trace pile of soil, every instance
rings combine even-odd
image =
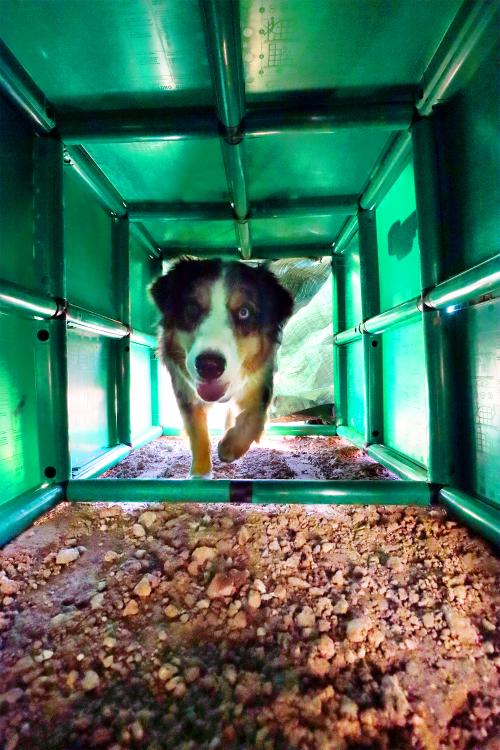
[[[273,436],[262,438],[260,444],[254,444],[242,458],[231,464],[222,463],[217,456],[217,438],[212,439],[213,478],[218,479],[323,479],[348,480],[373,479],[397,479],[392,473],[342,438],[318,436],[308,437]],[[191,455],[187,441],[181,438],[163,437],[130,454],[127,458],[102,476],[118,478],[184,478],[188,475],[191,463]]]
[[[500,746],[500,562],[486,544],[445,516],[443,510],[402,507],[259,507],[198,505],[62,504],[0,552],[0,746],[5,750],[177,750],[255,748],[266,750],[409,750],[497,750]],[[161,441],[150,449],[152,454],[172,444]],[[351,456],[353,463],[366,461],[359,452]],[[338,470],[347,459],[333,458]]]

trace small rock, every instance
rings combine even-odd
[[[253,609],[258,609],[261,605],[261,596],[259,592],[254,590],[250,590],[248,597],[248,605]]]
[[[334,544],[330,542],[327,542],[322,544],[321,548],[324,553],[328,553],[333,550],[334,546]]]
[[[255,579],[253,582],[252,587],[260,593],[262,594],[266,593],[266,587],[264,583],[259,579]]]
[[[348,696],[343,696],[340,704],[339,711],[342,716],[352,719],[356,719],[359,711],[358,705],[352,700]]]
[[[403,561],[399,557],[395,556],[390,556],[386,562],[387,567],[391,569],[396,572],[401,572],[404,568]]]
[[[174,664],[166,663],[160,667],[158,672],[158,676],[161,681],[168,681],[178,673],[178,669]]]
[[[250,538],[250,534],[247,527],[244,524],[240,529],[238,535],[238,543],[243,546],[247,543]]]
[[[237,680],[237,673],[236,669],[233,665],[229,664],[223,668],[223,675],[224,677],[230,685],[234,685]]]
[[[140,722],[137,720],[131,724],[130,729],[131,734],[134,740],[141,741],[144,737],[144,731],[142,726]]]
[[[90,691],[98,687],[100,683],[100,679],[97,673],[93,670],[87,670],[84,675],[81,685],[84,691]]]
[[[486,618],[483,618],[481,623],[483,628],[488,632],[493,633],[491,632],[495,632],[496,628],[495,624]]]
[[[108,550],[105,554],[104,557],[104,561],[107,562],[111,562],[115,560],[119,557],[118,553],[112,550]]]
[[[118,506],[112,506],[108,507],[104,507],[99,510],[99,518],[108,518],[117,517],[121,515],[121,508]]]
[[[322,635],[318,643],[318,651],[320,655],[326,659],[331,659],[335,652],[335,646],[334,642],[330,637],[326,635]]]
[[[194,666],[185,670],[184,677],[185,681],[189,684],[197,681],[200,675],[200,667]]]
[[[75,548],[66,548],[59,551],[56,558],[56,565],[65,565],[75,561],[80,556],[80,552]]]
[[[333,613],[336,614],[345,614],[347,613],[349,609],[349,605],[347,601],[344,597],[341,597],[334,606],[333,609]]]
[[[235,629],[244,629],[247,625],[247,617],[244,611],[239,611],[232,619],[230,622],[231,627]]]
[[[132,527],[132,532],[135,537],[139,538],[143,538],[147,535],[146,534],[145,528],[141,525],[137,523],[134,523]]]
[[[6,596],[10,596],[18,593],[20,586],[18,582],[12,580],[4,575],[0,575],[0,593]]]
[[[198,566],[202,566],[205,562],[214,560],[217,556],[217,552],[216,548],[211,547],[207,546],[200,546],[193,550],[192,555],[192,559]]]
[[[123,612],[123,616],[132,616],[136,615],[139,611],[139,607],[137,602],[133,599],[131,599],[127,604],[124,609]]]
[[[233,579],[227,574],[218,573],[214,576],[207,589],[207,596],[211,599],[224,597],[233,595],[235,591],[235,587]]]
[[[91,609],[98,609],[102,607],[103,605],[104,598],[104,594],[102,593],[98,593],[92,597],[90,601]]]
[[[391,717],[399,722],[404,722],[406,716],[410,709],[409,703],[396,675],[392,676],[387,675],[382,678],[381,684],[383,704],[385,709]]]
[[[179,615],[179,611],[177,607],[173,604],[169,604],[164,610],[165,615],[170,619],[174,619]]]
[[[148,529],[153,526],[158,517],[156,513],[151,511],[145,511],[139,516],[138,520],[138,524],[139,524]]]
[[[302,589],[306,589],[309,588],[309,583],[301,578],[294,576],[292,576],[288,578],[288,584],[293,587]]]
[[[329,673],[330,665],[329,661],[321,656],[314,652],[310,655],[308,660],[307,665],[311,673],[316,676],[322,677]]]
[[[423,615],[422,620],[423,624],[426,629],[430,629],[434,628],[435,624],[435,619],[433,613],[427,612]]]
[[[358,643],[364,641],[369,631],[372,627],[372,623],[369,617],[365,616],[363,617],[355,618],[347,623],[347,628],[346,633],[347,639],[351,642]]]
[[[23,695],[23,690],[19,688],[13,688],[8,691],[0,695],[0,705],[1,707],[4,703],[10,706],[15,704]]]
[[[313,611],[310,606],[305,605],[302,610],[296,617],[296,623],[298,626],[303,628],[312,627],[316,624],[316,617]]]
[[[344,576],[342,570],[338,570],[335,574],[332,579],[332,582],[337,586],[343,586],[345,582]]]
[[[150,596],[152,588],[151,587],[150,577],[148,575],[144,575],[134,588],[134,593],[138,596],[142,598],[146,598]]]
[[[462,644],[472,644],[477,642],[477,632],[475,628],[468,618],[459,614],[456,610],[448,606],[444,606],[442,610],[446,621],[452,635],[458,639]]]

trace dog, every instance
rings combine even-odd
[[[262,267],[252,267],[240,262],[226,262],[218,260],[181,260],[165,275],[157,279],[150,288],[150,294],[162,314],[159,353],[170,374],[176,398],[190,442],[192,457],[191,478],[210,478],[212,474],[210,442],[207,425],[207,407],[213,402],[231,402],[230,407],[236,406],[237,416],[231,408],[226,424],[226,431],[218,446],[218,454],[221,461],[232,462],[245,454],[253,442],[259,440],[264,428],[268,408],[272,396],[275,355],[279,345],[281,329],[293,311],[293,298],[279,283],[273,273]]]

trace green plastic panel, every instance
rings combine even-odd
[[[144,249],[132,235],[129,244],[130,260],[130,299],[131,321],[132,328],[147,333],[154,333],[159,317],[158,313],[147,291],[150,284],[157,276],[162,275],[159,263],[154,261],[145,253]]]
[[[267,198],[345,195],[358,194],[362,191],[368,175],[387,140],[388,134],[377,130],[357,129],[338,130],[329,134],[291,133],[246,139],[245,148],[249,193],[252,200],[263,200]]]
[[[383,360],[384,443],[388,446],[424,465],[427,465],[428,440],[423,331],[421,320],[417,322],[399,326],[383,334],[382,356]]]
[[[130,397],[131,419],[131,428],[132,438],[139,437],[152,427],[151,391],[151,357],[149,348],[141,345],[137,345],[131,344],[131,378]]]
[[[377,211],[377,236],[379,263],[380,307],[382,312],[394,306],[419,295],[421,291],[420,270],[420,260],[418,240],[413,166],[409,163],[383,200]]]
[[[193,105],[209,104],[211,100],[211,85],[198,0],[192,0],[79,0],[65,0],[61,2],[33,0],[1,0],[0,36],[53,104],[69,109],[110,109],[126,107]]]
[[[189,202],[218,201],[228,203],[227,186],[219,141],[217,138],[143,143],[114,143],[103,145],[89,145],[86,149],[125,200],[134,201],[182,201]]]
[[[0,278],[28,286],[34,290],[43,289],[42,284],[35,274],[33,240],[33,197],[32,193],[33,175],[33,160],[32,155],[34,139],[24,120],[0,97],[0,131],[1,135],[0,158]]]
[[[218,248],[235,248],[237,244],[233,220],[215,222],[207,221],[164,221],[155,220],[144,222],[144,225],[156,241],[166,249],[167,256],[169,247],[183,248],[187,251],[191,247]]]
[[[443,160],[441,171],[442,185],[441,191],[444,237],[447,251],[445,255],[445,276],[449,277],[465,270],[498,252],[498,242],[500,235],[500,171],[499,167],[500,149],[500,109],[498,95],[498,49],[497,41],[494,49],[478,69],[469,86],[457,95],[446,109],[441,111],[438,120],[438,140]]]
[[[363,348],[362,341],[357,341],[347,345],[346,358],[346,377],[347,395],[346,424],[354,429],[362,435],[364,434],[364,377]]]
[[[75,331],[68,331],[68,404],[71,458],[73,468],[81,467],[111,446],[117,444],[114,412],[114,386],[115,360],[113,348],[117,344],[113,340],[92,336]]]
[[[362,318],[360,277],[360,263],[358,233],[349,244],[344,253],[345,263],[344,267],[346,296],[345,301],[345,328],[349,329],[359,324]]]
[[[251,234],[253,242],[257,245],[299,244],[303,243],[320,244],[324,243],[325,247],[333,243],[345,220],[344,216],[328,216],[302,217],[296,216],[285,218],[251,220]]]
[[[66,166],[64,172],[65,228],[65,241],[67,268],[67,296],[72,303],[116,319],[118,310],[114,288],[115,281],[114,277],[111,220],[104,210],[94,199],[70,166]]]
[[[317,0],[313,3],[305,3],[298,0],[242,0],[240,4],[246,91],[250,95],[275,94],[292,90],[327,88],[367,88],[418,83],[441,38],[460,7],[458,0],[428,0],[424,1],[394,0],[390,2],[358,2],[351,0]]]
[[[40,484],[41,474],[39,459],[34,352],[35,326],[33,322],[0,313],[0,504]]]
[[[448,319],[452,334],[455,356],[464,363],[456,374],[455,385],[457,390],[456,399],[460,399],[460,407],[455,410],[457,441],[457,454],[461,459],[457,467],[460,488],[473,494],[484,497],[500,506],[500,299],[485,303],[449,314]]]

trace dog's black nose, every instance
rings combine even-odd
[[[196,357],[195,364],[196,369],[200,377],[204,380],[216,380],[221,376],[225,369],[226,365],[226,361],[224,357],[216,352],[206,351]]]

